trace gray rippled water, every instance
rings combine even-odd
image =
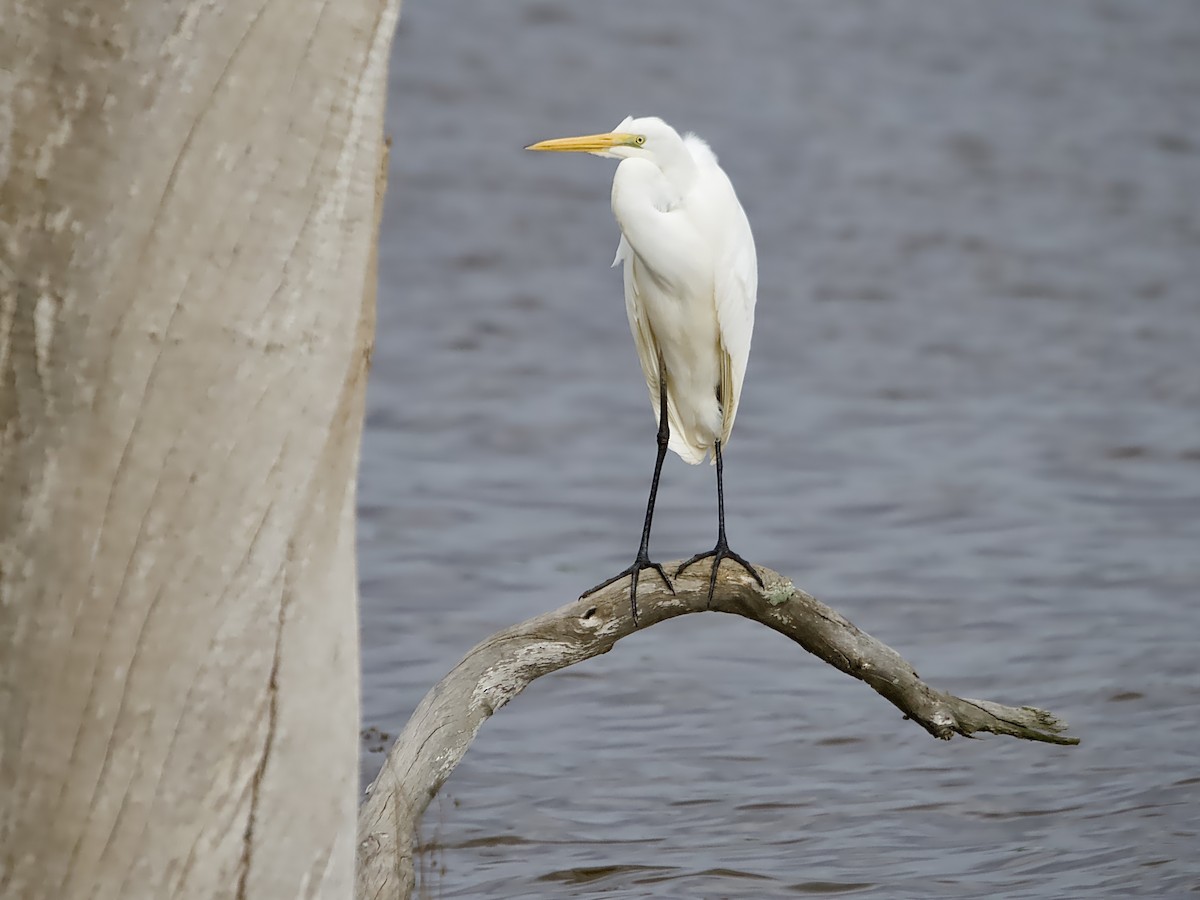
[[[935,742],[875,695],[762,628],[717,615],[687,617],[624,640],[611,655],[542,680],[489,722],[423,824],[423,894],[434,897],[1177,897],[1200,891],[1200,111],[1200,5],[1191,0],[919,0],[884,5],[850,0],[490,2],[407,0],[395,49],[390,98],[391,182],[381,246],[380,319],[360,485],[365,725],[395,733],[431,684],[488,632],[562,603],[632,558],[654,452],[653,425],[611,261],[617,235],[607,206],[611,162],[523,153],[532,140],[608,129],[627,114],[656,114],[708,137],[735,183],[757,234],[761,279],[757,334],[727,470],[731,543],[752,560],[780,570],[906,655],[930,682],[960,694],[1041,705],[1065,715],[1084,744],[1072,749],[999,740]],[[671,460],[666,467],[651,552],[665,561],[711,546],[716,526],[711,469]],[[364,780],[381,764],[374,741],[363,743]]]

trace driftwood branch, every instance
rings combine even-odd
[[[607,652],[622,638],[636,631],[630,612],[625,580],[603,591],[501,631],[482,641],[425,696],[392,748],[359,813],[358,898],[407,898],[413,886],[413,845],[417,824],[424,810],[468,749],[483,722],[540,676]],[[942,739],[988,732],[1055,744],[1077,744],[1079,739],[1063,735],[1066,725],[1045,710],[960,698],[928,686],[900,655],[773,571],[760,568],[766,586],[763,591],[741,569],[722,569],[711,608],[758,621],[799,643],[803,648],[838,669],[865,682],[933,736]],[[706,608],[707,572],[677,578],[673,596],[654,578],[644,575],[639,585],[639,619],[642,628]]]

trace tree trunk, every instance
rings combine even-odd
[[[399,0],[209,4],[186,0],[107,0],[82,6],[60,0],[0,0],[0,895],[6,898],[350,897],[353,883],[359,705],[353,486],[373,325],[373,257],[387,59]]]

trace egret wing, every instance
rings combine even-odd
[[[757,288],[757,262],[752,232],[743,212],[737,205],[738,214],[729,221],[729,231],[716,266],[714,289],[722,358],[721,363],[722,445],[728,442],[736,416],[751,344]]]
[[[635,274],[636,256],[626,238],[622,236],[618,246],[613,266],[622,265],[627,316],[641,366],[645,377],[656,419],[659,415],[659,349],[639,294]]]
[[[637,352],[645,378],[656,420],[660,418],[660,348],[645,309],[644,302],[638,287],[640,262],[626,238],[621,236],[613,265],[622,264],[627,316]],[[668,420],[670,425],[673,449],[681,432],[681,424],[677,421],[672,404],[668,400]]]

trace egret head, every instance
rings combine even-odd
[[[585,152],[605,158],[622,159],[633,157],[653,158],[657,149],[660,153],[668,143],[679,144],[681,139],[676,131],[661,119],[656,117],[626,117],[612,132],[542,141],[529,146],[527,150],[567,152]]]

